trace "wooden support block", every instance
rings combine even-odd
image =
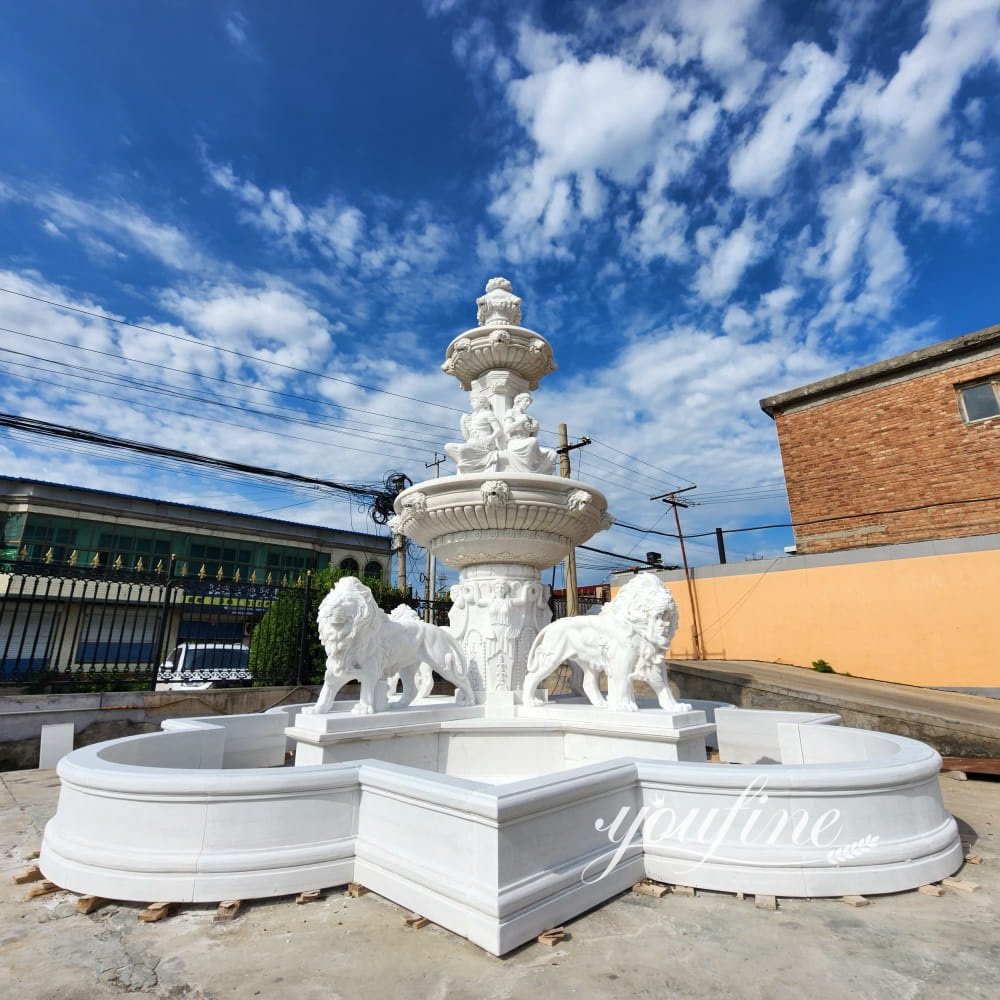
[[[90,895],[86,895],[78,898],[76,906],[76,912],[83,914],[89,914],[97,910],[106,905],[110,901],[101,897]]]
[[[696,889],[694,887],[682,885],[674,885],[670,888],[673,894],[680,896],[689,898],[696,897],[697,893]]]
[[[934,884],[929,884],[918,887],[918,892],[927,895],[935,897],[939,897],[945,895],[945,890],[942,886]]]
[[[359,883],[353,882],[347,884],[346,895],[352,898],[358,898],[368,893],[370,890]]]
[[[29,901],[52,893],[60,890],[60,887],[48,880],[43,880],[34,885],[24,897],[24,901]]]
[[[964,859],[966,863],[978,865],[982,864],[983,858],[976,854],[967,854]]]
[[[323,890],[319,889],[310,890],[304,891],[297,896],[295,901],[298,905],[319,901],[323,898]]]
[[[669,886],[648,880],[644,880],[635,884],[632,888],[633,893],[652,897],[657,899],[661,898],[670,892]]]
[[[15,884],[26,884],[43,880],[44,876],[37,864],[33,864],[26,869],[15,874],[13,878]]]
[[[405,925],[410,928],[415,929],[420,929],[431,923],[429,919],[418,914],[414,913],[405,918]]]
[[[755,905],[756,909],[775,911],[778,909],[777,899],[774,895],[755,894]]]
[[[565,940],[567,936],[564,927],[561,926],[544,931],[537,939],[538,943],[553,947]]]
[[[841,898],[841,901],[855,908],[864,907],[870,905],[870,901],[865,897],[858,895],[846,895]]]
[[[150,904],[138,914],[138,919],[145,923],[157,922],[169,916],[174,906],[172,902],[158,902]]]
[[[219,902],[214,919],[215,922],[221,922],[233,920],[239,912],[241,905],[241,900],[227,900]]]
[[[27,858],[30,860],[38,859],[40,856],[40,849],[36,849],[28,852]]]
[[[974,882],[957,878],[944,878],[941,883],[944,887],[967,892],[971,892],[975,891],[979,888],[979,884]]]

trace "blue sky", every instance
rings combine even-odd
[[[552,342],[559,368],[538,390],[534,411],[550,434],[561,422],[598,443],[574,453],[574,473],[604,490],[622,523],[672,532],[670,511],[648,497],[697,482],[684,528],[694,533],[788,520],[774,425],[758,408],[759,398],[997,322],[1000,0],[822,3],[708,0],[606,4],[376,0],[363,3],[33,2],[0,10],[0,297],[0,410],[342,482],[372,483],[399,469],[418,481],[445,440],[454,440],[465,395],[439,368],[448,341],[475,323],[475,299],[491,275],[506,275],[524,300],[524,321]],[[0,467],[7,473],[365,530],[365,514],[341,499],[53,444],[0,431]],[[591,543],[617,553],[678,555],[672,540],[616,526]],[[788,530],[730,535],[730,558],[775,557],[792,541]],[[582,579],[601,580],[614,559],[582,552]],[[153,329],[155,333],[36,302],[48,299]],[[714,539],[698,539],[688,551],[694,563],[715,561]]]

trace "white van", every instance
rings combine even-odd
[[[176,647],[158,670],[155,689],[159,691],[188,691],[227,687],[244,687],[253,684],[248,665],[249,647],[240,643],[217,644],[205,643],[182,643]]]

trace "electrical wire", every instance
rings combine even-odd
[[[112,449],[121,449],[146,454],[164,455],[193,464],[247,473],[321,487],[346,494],[371,498],[381,494],[384,490],[356,484],[345,484],[231,461],[162,447],[132,440],[117,438],[80,429],[39,420],[0,413],[0,425],[51,437],[85,441]]]
[[[291,392],[259,386],[240,381],[161,364],[121,354],[80,345],[69,344],[65,342],[20,330],[0,326],[0,331],[35,340],[72,350],[94,354],[126,362],[130,365],[141,365],[188,376],[197,379],[221,383],[258,392],[266,393],[346,411],[361,413],[390,420],[395,424],[402,422],[420,425],[446,432],[452,432],[452,427],[362,408]],[[53,360],[40,358],[38,360]]]
[[[234,349],[223,347],[183,335],[170,333],[98,312],[3,287],[0,287],[0,292],[13,295],[105,321],[225,354],[258,364],[264,364],[327,381],[344,384],[369,391],[457,412],[464,412],[455,407],[370,386],[348,379],[290,365]]]
[[[70,372],[41,369],[20,362],[0,361],[2,365],[20,367],[93,383],[143,390],[152,390],[176,398],[229,409],[255,416],[277,419],[314,428],[323,428],[335,433],[365,438],[378,442],[400,445],[422,442],[428,446],[434,446],[436,439],[422,439],[411,436],[403,437],[392,435],[386,437],[365,429],[365,425],[341,428],[327,422],[305,419],[301,416],[291,416],[246,406],[239,406],[206,396],[190,394],[175,388],[167,388],[155,383],[149,383],[126,376],[108,379],[99,371],[81,366],[74,366],[79,370]],[[72,388],[61,384],[34,376],[20,375],[24,379],[61,388]],[[154,409],[163,409],[142,399],[128,399],[132,404]],[[279,407],[291,413],[302,413],[289,407]],[[60,362],[50,363],[71,367]],[[91,390],[89,394],[101,396]],[[248,426],[247,430],[257,430]],[[105,397],[119,399],[122,397]],[[90,373],[85,375],[77,372]]]

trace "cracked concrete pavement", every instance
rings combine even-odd
[[[756,910],[753,900],[715,893],[657,899],[627,893],[566,925],[570,937],[554,948],[532,943],[499,960],[433,924],[415,931],[404,926],[406,911],[372,893],[353,900],[334,888],[318,902],[298,906],[292,898],[245,903],[233,922],[214,923],[215,906],[188,906],[157,924],[138,921],[139,904],[110,904],[88,916],[76,912],[76,896],[62,891],[25,903],[26,886],[13,884],[13,874],[27,867],[57,801],[58,779],[51,770],[0,773],[0,996],[25,1000],[92,1000],[135,995],[188,1000],[294,996],[299,1000],[376,997],[485,998],[587,997],[726,998],[948,998],[995,998],[1000,978],[1000,780],[941,778],[946,805],[956,816],[982,865],[966,864],[960,875],[981,885],[975,893],[949,891],[939,899],[914,892],[872,898],[872,905],[856,909],[836,900],[780,900],[777,912]]]

